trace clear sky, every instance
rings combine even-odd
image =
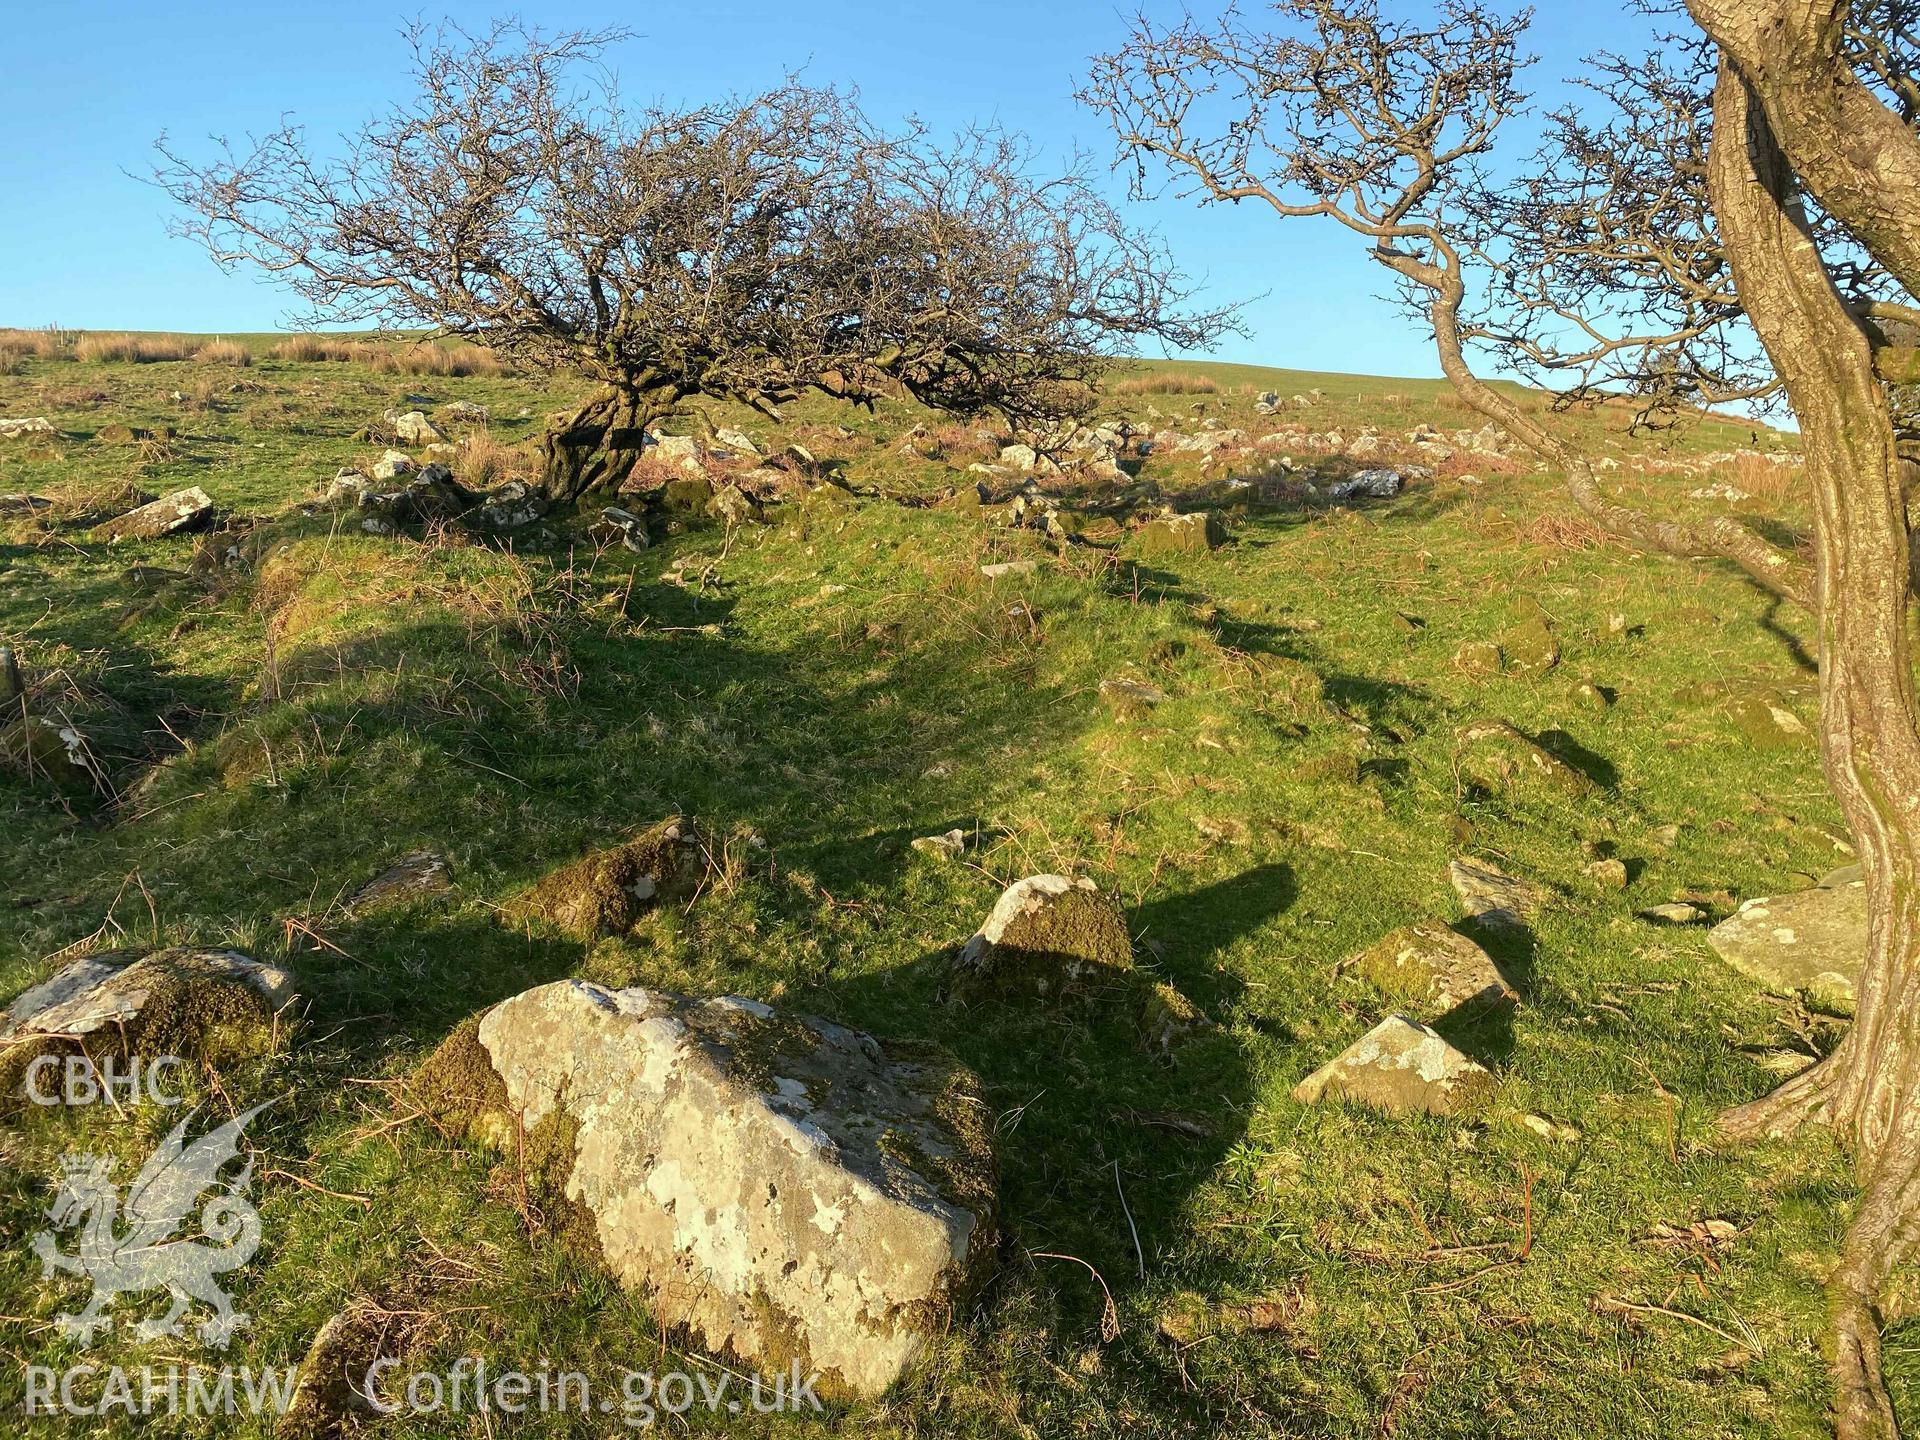
[[[405,94],[407,54],[396,37],[410,11],[389,0],[323,0],[307,4],[181,0],[172,6],[58,2],[14,7],[1,69],[9,144],[0,148],[0,190],[14,219],[0,228],[0,324],[220,332],[279,328],[290,298],[248,274],[222,275],[201,250],[166,235],[167,199],[140,180],[161,130],[183,143],[266,128],[287,113],[323,141]],[[450,4],[418,13],[475,24],[506,12],[548,29],[625,25],[639,33],[610,57],[626,92],[635,98],[698,101],[763,86],[798,68],[810,82],[857,85],[867,110],[883,122],[914,113],[943,129],[982,119],[1027,133],[1057,160],[1078,146],[1109,156],[1102,123],[1071,100],[1089,56],[1120,43],[1127,11],[1108,0],[995,0],[934,4],[712,0],[656,8],[588,0],[502,4]],[[1249,338],[1224,342],[1217,358],[1326,370],[1405,375],[1437,374],[1429,343],[1376,296],[1387,287],[1349,234],[1330,225],[1280,221],[1252,206],[1206,210],[1168,199],[1129,208],[1130,219],[1159,230],[1211,299],[1245,301]],[[1528,89],[1549,101],[1592,49],[1630,45],[1634,28],[1613,4],[1542,0],[1530,46],[1540,58]],[[1175,7],[1148,0],[1147,11],[1169,16]]]

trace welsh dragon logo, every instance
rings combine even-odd
[[[108,1157],[70,1153],[62,1161],[63,1183],[47,1213],[53,1228],[36,1234],[32,1244],[48,1279],[61,1269],[90,1278],[94,1292],[82,1312],[57,1317],[58,1332],[87,1346],[116,1323],[109,1311],[119,1296],[165,1288],[172,1299],[166,1314],[143,1319],[132,1328],[140,1341],[179,1335],[181,1318],[196,1299],[214,1310],[197,1331],[206,1343],[221,1349],[251,1317],[237,1310],[214,1278],[247,1264],[260,1243],[260,1216],[246,1197],[253,1176],[250,1158],[239,1174],[222,1183],[218,1172],[238,1155],[243,1129],[270,1101],[189,1142],[184,1135],[196,1111],[181,1120],[145,1163],[122,1199]],[[203,1192],[219,1187],[198,1210],[204,1239],[175,1237]],[[77,1254],[59,1251],[57,1232],[79,1225]]]

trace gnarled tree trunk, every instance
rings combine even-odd
[[[1876,376],[1870,339],[1836,293],[1794,195],[1792,174],[1752,87],[1725,61],[1716,90],[1710,180],[1739,294],[1786,386],[1801,427],[1815,511],[1823,768],[1851,828],[1863,864],[1872,916],[1854,1026],[1833,1055],[1769,1097],[1723,1117],[1734,1136],[1782,1133],[1809,1118],[1832,1124],[1852,1145],[1863,1192],[1832,1280],[1837,1429],[1843,1440],[1884,1440],[1899,1433],[1881,1376],[1880,1329],[1896,1317],[1886,1312],[1888,1278],[1920,1239],[1920,734],[1908,637],[1909,543],[1901,473],[1885,392]]]
[[[541,442],[543,483],[552,499],[573,502],[595,489],[621,484],[642,455],[647,427],[671,411],[671,404],[648,392],[609,384],[571,413],[558,418]]]

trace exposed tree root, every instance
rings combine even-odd
[[[1841,1128],[1838,1110],[1851,1078],[1848,1058],[1850,1047],[1844,1042],[1832,1053],[1761,1098],[1723,1111],[1717,1121],[1720,1132],[1733,1141],[1750,1141],[1766,1138],[1785,1138],[1807,1123],[1822,1123]]]

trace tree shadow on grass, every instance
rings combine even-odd
[[[1002,1219],[1010,1274],[1038,1271],[1062,1337],[1098,1332],[1108,1291],[1122,1304],[1154,1283],[1163,1271],[1158,1251],[1180,1231],[1195,1191],[1243,1137],[1254,1096],[1252,1071],[1242,1046],[1225,1028],[1203,1028],[1160,1052],[1142,1026],[1141,999],[1154,979],[1168,981],[1208,1012],[1231,1006],[1238,987],[1214,962],[1292,904],[1296,888],[1289,866],[1269,863],[1187,891],[1150,898],[1130,911],[1129,924],[1142,949],[1140,983],[1110,986],[1077,998],[951,998],[952,948],[930,951],[908,965],[838,983],[800,999],[800,1006],[885,1036],[936,1040],[951,1049],[983,1079],[1000,1158]],[[1093,1267],[1105,1288],[1069,1262],[1054,1270],[1047,1256],[1068,1255]],[[1181,1401],[1172,1394],[1160,1397],[1177,1412]]]

